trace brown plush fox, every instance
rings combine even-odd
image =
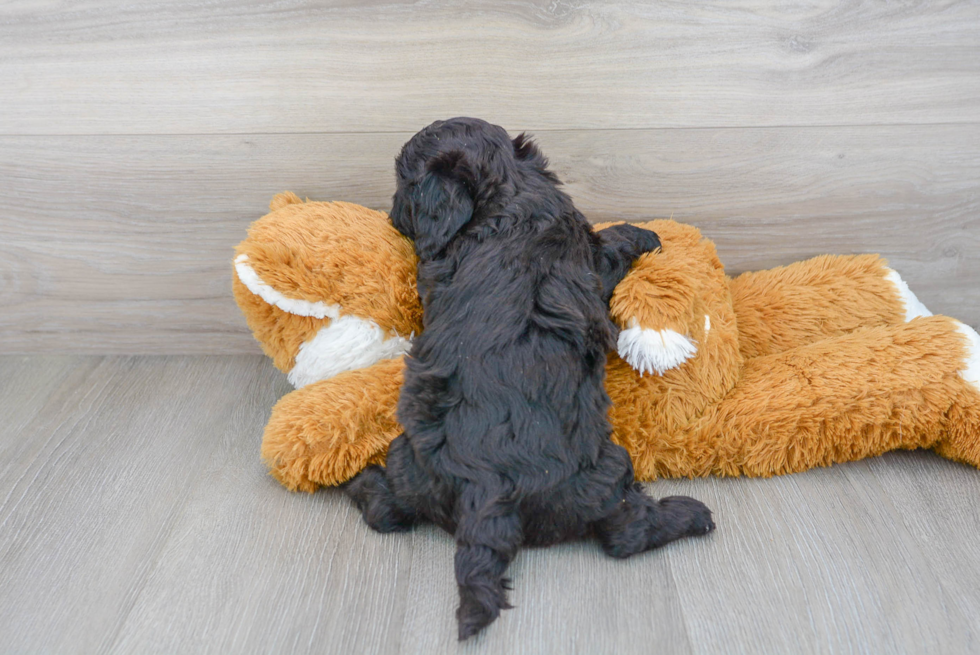
[[[771,476],[863,458],[896,449],[931,448],[943,456],[980,467],[980,335],[953,318],[931,315],[884,260],[874,255],[820,257],[773,270],[727,277],[713,245],[695,228],[668,220],[641,224],[660,235],[662,250],[643,256],[615,290],[610,315],[621,328],[617,353],[608,358],[606,387],[612,399],[613,439],[631,453],[637,478],[716,475]],[[309,491],[342,483],[369,464],[383,463],[388,443],[401,431],[394,414],[402,381],[402,358],[422,328],[412,244],[391,226],[385,214],[348,203],[304,202],[287,192],[272,199],[271,213],[252,225],[234,260],[234,295],[259,343],[297,389],[276,403],[264,435],[262,454],[274,476],[290,489]]]

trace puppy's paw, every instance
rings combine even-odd
[[[661,242],[656,232],[627,223],[614,226],[602,231],[606,236],[615,238],[619,243],[618,247],[634,259],[642,254],[654,251],[661,247]]]
[[[402,505],[390,491],[384,471],[379,467],[373,466],[364,470],[342,486],[343,491],[350,497],[362,514],[364,521],[373,529],[381,533],[407,531],[414,522],[413,512]]]
[[[635,228],[637,232],[634,238],[634,242],[636,247],[637,256],[660,249],[662,245],[658,235],[654,231],[641,228]]]
[[[695,499],[684,496],[674,496],[664,498],[659,501],[662,510],[671,522],[685,525],[684,535],[689,536],[695,536],[707,534],[715,529],[711,510],[703,503]]]

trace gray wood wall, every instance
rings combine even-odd
[[[535,134],[582,210],[595,220],[668,217],[696,224],[715,240],[731,272],[778,265],[824,252],[882,252],[932,310],[980,323],[980,2],[604,2],[557,0],[522,2],[228,0],[119,2],[22,0],[0,5],[0,352],[183,353],[258,352],[230,295],[230,252],[276,192],[288,189],[315,199],[343,199],[386,210],[393,189],[392,160],[402,142],[431,120],[467,113]]]

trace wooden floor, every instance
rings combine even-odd
[[[330,489],[313,495],[289,493],[267,476],[256,452],[270,405],[290,387],[265,359],[257,356],[156,357],[0,357],[0,652],[21,653],[528,653],[960,653],[980,649],[980,474],[926,452],[906,453],[769,480],[727,479],[660,481],[648,487],[654,495],[685,493],[701,498],[714,509],[719,529],[707,538],[683,541],[624,562],[607,559],[594,542],[522,551],[512,567],[514,609],[462,648],[454,640],[455,585],[452,574],[453,539],[429,526],[404,535],[381,536],[367,529],[344,496]]]

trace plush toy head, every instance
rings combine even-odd
[[[393,228],[383,213],[345,202],[303,202],[292,193],[278,194],[269,205],[272,212],[250,226],[249,237],[236,248],[233,282],[234,295],[258,341],[296,388],[408,352],[412,336],[421,330],[421,311],[415,282],[416,262],[412,243]]]

